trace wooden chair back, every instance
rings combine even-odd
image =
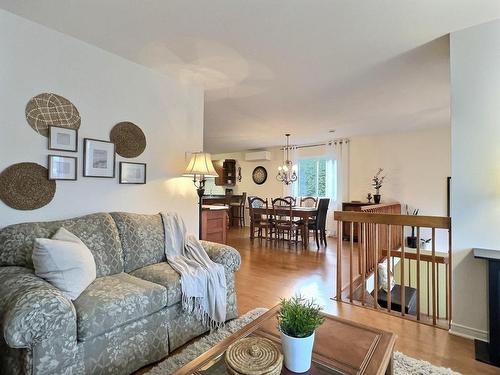
[[[277,198],[272,200],[273,214],[274,219],[282,223],[293,225],[293,204],[291,201],[284,198]],[[285,209],[287,213],[282,213],[283,209]]]
[[[306,197],[301,197],[300,201],[300,205],[303,207],[316,207],[317,205],[318,200],[316,197],[308,196]]]
[[[240,207],[244,208],[246,203],[247,198],[247,194],[248,193],[244,192],[243,191],[241,199],[239,203],[240,203]]]
[[[292,206],[295,206],[296,204],[296,198],[292,196],[286,196],[282,198],[284,200],[292,204]]]
[[[263,217],[263,215],[259,214],[255,214],[253,209],[256,208],[265,208],[265,215],[266,219],[269,218],[269,213],[268,211],[269,207],[267,197],[265,200],[261,198],[257,197],[248,197],[249,213],[250,219],[255,223],[257,223],[261,221]]]

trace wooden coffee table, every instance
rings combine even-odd
[[[325,315],[325,322],[316,332],[313,354],[313,364],[307,374],[393,374],[393,351],[397,335],[385,331],[355,323],[333,316]],[[251,336],[259,336],[268,338],[275,342],[281,348],[276,316],[280,306],[276,306],[270,310],[180,369],[174,374],[225,374],[224,354],[230,344],[241,338]],[[282,374],[294,374],[283,367]]]

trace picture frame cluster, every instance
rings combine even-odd
[[[83,177],[108,178],[116,178],[116,145],[112,142],[104,140],[89,138],[83,138]],[[78,177],[78,158],[73,156],[50,154],[48,156],[48,180],[76,181]],[[78,152],[78,130],[55,126],[49,126],[48,149],[52,151],[74,152]],[[147,167],[146,163],[128,162],[119,161],[119,184],[145,184]]]

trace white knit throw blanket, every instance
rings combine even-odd
[[[223,326],[226,319],[226,306],[227,302],[225,273],[222,265],[216,263],[211,260],[199,241],[195,236],[187,234],[185,225],[181,217],[176,213],[161,213],[165,231],[165,250],[167,261],[181,276],[182,306],[184,310],[194,314],[201,321],[204,326],[214,329]]]

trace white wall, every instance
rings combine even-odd
[[[484,260],[475,260],[470,249],[476,247],[500,249],[500,240],[498,235],[500,226],[500,35],[500,20],[452,33],[450,39],[451,71],[452,121],[452,214],[454,259],[453,320],[452,331],[457,333],[485,339],[487,328],[487,268]]]
[[[55,198],[49,205],[34,211],[17,211],[0,202],[0,226],[18,222],[64,218],[93,212],[119,210],[152,213],[167,209],[181,211],[191,231],[197,232],[197,215],[195,190],[188,178],[179,178],[185,165],[184,152],[202,150],[203,134],[203,92],[200,88],[184,85],[169,77],[157,74],[146,68],[52,30],[0,10],[0,100],[2,104],[0,114],[0,171],[12,164],[25,161],[34,162],[46,166],[48,153],[64,154],[47,150],[47,138],[39,135],[27,125],[24,113],[26,104],[31,97],[43,92],[54,92],[70,99],[77,107],[83,120],[79,133],[80,141],[78,154],[66,153],[79,158],[79,170],[78,181],[58,181]],[[82,139],[86,137],[108,140],[111,128],[119,121],[132,121],[139,125],[146,135],[148,144],[144,153],[133,161],[148,163],[148,181],[146,185],[118,185],[118,179],[82,178]],[[125,159],[117,156],[117,162]]]
[[[431,128],[414,131],[351,138],[350,147],[350,199],[366,201],[367,192],[374,193],[371,183],[372,176],[382,167],[387,177],[381,190],[382,202],[390,202],[399,201],[403,206],[407,204],[412,208],[419,208],[419,215],[446,216],[446,187],[447,177],[451,175],[450,127],[448,123],[441,127]],[[437,250],[447,250],[447,241],[446,233],[437,232]],[[430,231],[422,230],[422,238],[430,237]]]

